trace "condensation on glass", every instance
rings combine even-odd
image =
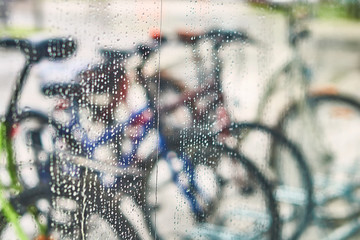
[[[179,0],[116,1],[112,0],[34,0],[20,1],[0,0],[0,170],[0,239],[272,239],[357,239],[359,227],[359,180],[360,154],[358,145],[360,138],[359,54],[360,44],[359,2],[355,0],[336,1],[264,0],[235,1]]]

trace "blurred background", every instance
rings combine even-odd
[[[28,81],[30,85],[39,81],[50,81],[54,78],[60,77],[64,81],[76,73],[82,66],[97,62],[100,58],[98,50],[103,47],[118,49],[130,49],[140,43],[148,41],[152,31],[161,29],[162,33],[171,38],[179,31],[200,32],[212,29],[234,29],[244,31],[260,42],[262,46],[237,46],[227,53],[227,60],[234,65],[228,64],[231,71],[224,71],[228,78],[239,84],[239,88],[248,90],[233,95],[250,112],[238,113],[237,116],[247,117],[253,114],[263,86],[271,74],[288,61],[292,53],[288,41],[288,26],[286,1],[271,2],[263,1],[165,1],[111,1],[107,0],[95,1],[17,0],[1,0],[1,20],[0,35],[40,39],[52,36],[72,36],[79,42],[75,58],[63,63],[73,68],[65,78],[55,74],[43,74],[46,63],[41,63],[34,71],[34,80]],[[301,53],[311,67],[314,82],[322,82],[330,85],[342,82],[338,87],[357,95],[359,60],[358,48],[360,44],[358,40],[360,36],[358,1],[348,1],[326,1],[306,2],[307,10],[306,28],[310,30],[311,36],[304,41]],[[196,71],[191,63],[189,48],[164,46],[161,50],[163,57],[160,68],[173,68],[168,72],[190,82]],[[0,64],[2,100],[9,99],[9,90],[13,81],[3,79],[13,79],[16,69],[22,67],[16,62],[22,60],[20,55],[12,53],[1,58],[0,60],[10,64]],[[38,67],[40,74],[47,77],[35,77]],[[0,109],[4,109],[6,101],[2,101]],[[57,63],[54,70],[62,67]],[[75,62],[79,67],[74,67]],[[242,100],[240,95],[245,95]],[[38,88],[30,88],[34,91]],[[229,87],[229,91],[235,89]]]

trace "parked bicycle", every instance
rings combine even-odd
[[[358,224],[359,208],[357,192],[359,187],[359,183],[356,174],[358,167],[359,153],[357,143],[360,137],[360,102],[355,97],[342,93],[332,85],[314,88],[313,70],[306,64],[301,51],[305,40],[309,37],[310,31],[305,27],[309,16],[309,9],[311,5],[294,1],[282,2],[272,1],[272,5],[283,9],[288,19],[288,42],[293,56],[271,76],[265,88],[265,94],[261,97],[258,112],[258,119],[262,119],[267,109],[272,109],[269,103],[280,92],[290,90],[291,96],[287,94],[282,96],[288,100],[288,104],[281,112],[275,128],[298,145],[308,161],[311,171],[314,176],[315,200],[316,206],[314,214],[314,223],[322,232],[324,239],[348,239],[359,232],[360,225]],[[290,165],[279,161],[273,163],[279,174],[283,174],[285,178],[291,179],[293,177],[289,173]],[[277,148],[276,143],[272,144],[274,159],[281,159],[281,155],[275,152]],[[334,213],[334,207],[338,203],[342,210]],[[291,90],[285,87],[291,85]]]
[[[235,151],[240,151],[234,145],[241,145],[241,138],[250,131],[254,134],[262,134],[265,138],[273,140],[283,146],[283,150],[288,154],[287,160],[297,167],[293,175],[299,183],[303,194],[301,200],[293,198],[292,182],[287,182],[272,173],[272,179],[276,186],[277,197],[284,209],[289,209],[284,214],[282,223],[289,228],[288,232],[284,233],[283,238],[295,239],[300,236],[311,218],[313,202],[312,197],[312,181],[305,162],[300,153],[294,145],[280,134],[270,128],[258,123],[231,123],[229,115],[227,111],[221,86],[221,69],[222,64],[219,52],[228,42],[246,42],[250,39],[242,32],[212,30],[206,33],[198,35],[192,34],[180,34],[180,40],[188,44],[196,49],[203,40],[213,43],[212,53],[214,70],[206,80],[196,89],[183,92],[183,87],[171,79],[161,78],[160,72],[160,80],[155,77],[155,79],[144,75],[142,70],[147,61],[157,49],[147,46],[141,46],[148,55],[144,62],[137,70],[139,80],[146,88],[151,100],[157,97],[160,107],[158,112],[161,125],[164,129],[164,134],[172,145],[167,145],[171,149],[179,149],[192,153],[194,159],[208,159],[201,146],[203,140],[211,131],[217,135],[216,141]],[[191,125],[184,129],[180,129],[180,134],[171,125],[167,127],[165,118],[171,116],[172,112],[180,110],[183,116],[191,116],[190,121]],[[114,50],[104,51],[108,59],[118,59],[128,55],[128,51],[123,52]],[[266,155],[261,157],[262,163],[266,163]],[[182,106],[187,106],[190,112],[185,111]],[[175,168],[169,163],[171,169]],[[195,49],[192,53],[198,53]],[[205,141],[203,146],[207,146]],[[178,107],[173,108],[174,104]]]
[[[64,170],[65,165],[60,164],[56,155],[57,148],[45,148],[53,143],[56,138],[50,131],[56,129],[61,131],[61,125],[50,121],[48,115],[29,109],[20,109],[19,104],[20,96],[31,68],[43,59],[54,60],[66,59],[72,55],[76,48],[76,42],[70,38],[57,38],[34,42],[24,39],[0,39],[0,47],[20,50],[25,56],[25,64],[15,85],[7,111],[1,122],[1,147],[2,153],[6,153],[6,171],[2,170],[2,174],[7,174],[9,181],[0,184],[1,219],[0,228],[0,238],[5,239],[12,239],[16,237],[20,239],[39,238],[51,235],[56,238],[67,236],[74,238],[88,234],[88,222],[82,219],[99,214],[104,221],[97,220],[97,224],[105,223],[117,230],[124,236],[131,233],[127,224],[127,220],[121,221],[123,215],[116,215],[110,214],[117,203],[113,201],[114,193],[100,186],[96,180],[89,175],[82,175],[83,178],[74,178],[75,172],[68,169]],[[71,138],[74,133],[68,133]],[[30,222],[25,221],[30,218]]]
[[[156,162],[154,158],[139,159],[135,151],[139,149],[140,143],[151,130],[157,130],[152,108],[147,108],[133,114],[126,121],[114,124],[108,118],[113,112],[102,112],[105,108],[94,105],[87,98],[87,91],[94,93],[112,92],[112,96],[119,96],[112,86],[122,91],[124,74],[121,70],[121,60],[112,63],[108,61],[80,74],[81,84],[60,84],[50,85],[43,88],[44,93],[49,96],[60,96],[68,100],[69,106],[59,106],[70,114],[70,119],[61,123],[57,119],[33,110],[19,111],[18,101],[30,67],[46,55],[42,49],[33,43],[24,40],[28,45],[22,45],[23,40],[8,39],[2,42],[3,47],[17,47],[26,53],[32,47],[30,52],[43,55],[27,56],[27,61],[15,88],[8,113],[6,115],[7,122],[2,125],[5,133],[2,138],[7,154],[7,172],[13,177],[9,189],[17,189],[19,192],[8,196],[1,193],[3,220],[1,236],[5,238],[15,232],[20,239],[26,239],[29,235],[24,233],[24,227],[17,219],[24,219],[30,212],[36,224],[30,236],[44,235],[62,239],[66,236],[73,238],[88,238],[91,234],[91,218],[101,217],[95,222],[101,226],[108,224],[118,238],[140,238],[139,234],[127,217],[120,211],[121,193],[132,197],[144,213],[151,235],[159,236],[153,216],[153,212],[159,209],[156,203],[150,204],[150,172]],[[182,171],[173,171],[174,181],[179,183],[185,173],[188,178],[188,183],[180,184],[180,188],[191,204],[192,211],[195,213],[197,221],[210,224],[211,216],[223,220],[206,226],[210,229],[207,234],[216,234],[219,227],[225,228],[231,237],[257,238],[261,235],[269,239],[278,239],[280,225],[278,221],[277,207],[272,194],[272,187],[258,169],[244,156],[224,146],[213,144],[211,134],[208,138],[213,149],[213,158],[233,160],[237,167],[252,176],[251,181],[258,197],[256,208],[244,208],[243,204],[248,202],[245,196],[256,196],[235,191],[235,197],[243,199],[242,205],[231,208],[238,210],[237,214],[227,216],[215,206],[221,205],[225,187],[237,183],[237,176],[227,176],[226,182],[216,178],[213,187],[221,189],[216,191],[217,197],[209,198],[202,188],[198,185],[195,172],[198,165],[188,160],[185,153],[181,153],[183,165]],[[106,123],[106,130],[96,139],[88,137],[79,116],[82,108],[88,108],[96,119]],[[14,152],[12,129],[24,126],[18,134],[25,135],[29,149],[33,156],[29,165],[17,162],[18,153],[14,158]],[[129,130],[135,131],[130,136],[133,148],[129,154],[119,149],[115,151],[116,155],[115,159],[95,159],[95,151],[102,146],[124,147],[124,144],[118,144],[119,138],[125,137]],[[73,41],[66,41],[50,45],[51,41],[44,41],[51,47],[45,53],[57,53],[59,58],[70,56],[75,49]],[[163,147],[162,155],[169,161],[175,161],[174,153]],[[26,168],[34,171],[35,183],[28,183]],[[244,218],[250,223],[248,228],[239,229],[239,222],[244,223]],[[46,150],[46,143],[53,145]],[[114,181],[107,181],[109,176]],[[3,187],[2,193],[8,189]],[[98,86],[97,81],[103,83]],[[240,220],[230,221],[235,218]]]

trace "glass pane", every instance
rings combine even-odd
[[[357,0],[337,1],[333,0],[303,1],[274,0],[224,1],[139,0],[133,1],[93,0],[32,0],[20,1],[0,0],[0,133],[0,239],[291,239],[357,239],[359,225],[358,172],[360,125],[359,66],[360,8]]]

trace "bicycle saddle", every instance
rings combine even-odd
[[[43,94],[50,97],[55,96],[62,96],[67,98],[72,97],[80,97],[81,92],[81,88],[80,84],[76,83],[49,83],[51,84],[46,84],[41,87],[41,90]]]
[[[177,34],[178,35],[178,39],[182,42],[186,44],[196,44],[199,40],[203,38],[205,34],[205,32],[197,32],[199,33],[185,31],[179,30]]]
[[[134,52],[130,50],[124,50],[108,49],[104,49],[104,48],[99,50],[101,55],[102,56],[107,60],[115,60],[113,59],[120,60],[124,60],[132,55]]]
[[[75,52],[76,48],[76,43],[74,39],[70,38],[56,38],[43,40],[38,42],[36,41],[31,41],[27,39],[4,38],[0,40],[0,47],[9,48],[18,48],[21,52],[25,54],[26,57],[29,61],[34,63],[39,61],[44,58],[51,60],[58,60],[66,58],[71,56]]]
[[[251,43],[255,42],[253,39],[248,36],[248,34],[243,31],[234,30],[227,30],[213,29],[206,33],[206,37],[212,39],[216,40],[216,41],[221,43],[233,41],[247,42]]]
[[[123,61],[137,53],[141,55],[143,57],[147,57],[158,49],[158,45],[156,44],[149,45],[145,44],[139,44],[133,49],[128,50],[112,49],[101,49],[99,50],[101,55],[107,60],[112,60]],[[163,43],[167,41],[164,37]]]

